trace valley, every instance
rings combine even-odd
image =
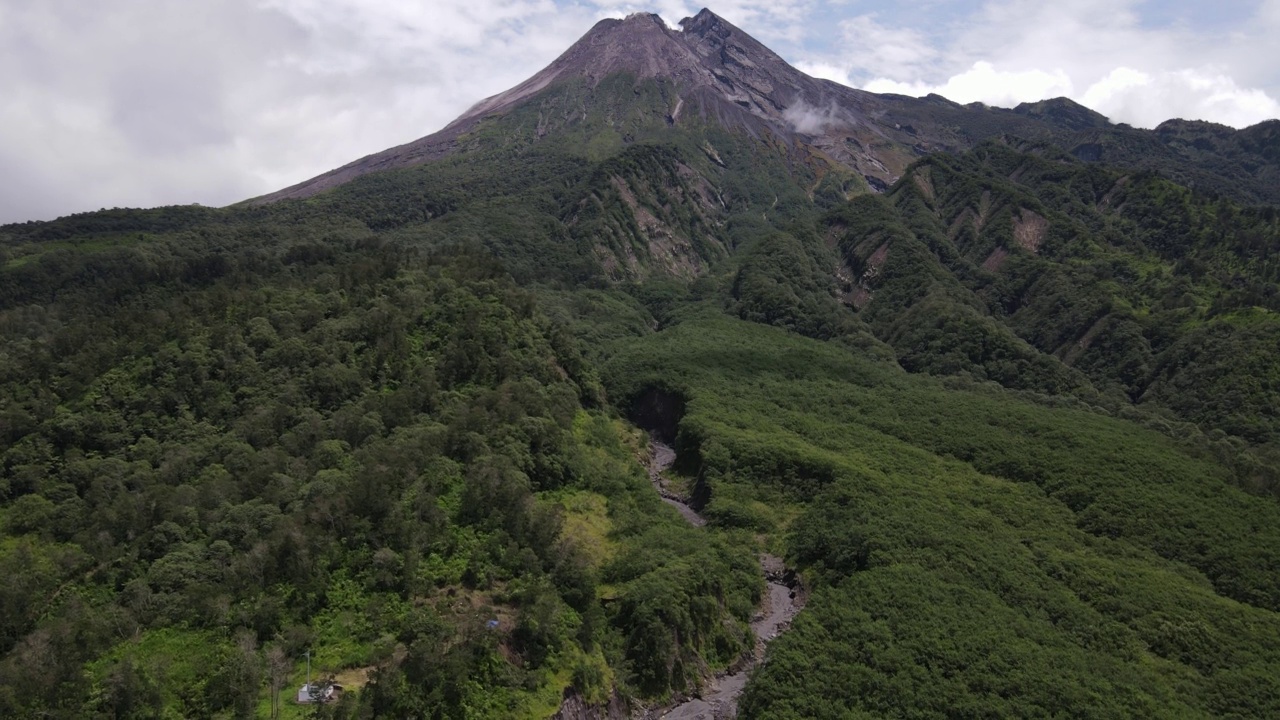
[[[1005,109],[863,92],[807,76],[707,9],[670,29],[655,14],[605,20],[529,81],[480,103],[439,132],[231,208],[110,209],[0,229],[0,716],[16,718],[607,718],[1280,717],[1280,196],[1276,195],[1276,120],[1240,130],[1174,120],[1149,131],[1118,125],[1064,98]],[[293,703],[304,681],[346,682],[332,703]]]
[[[765,553],[760,558],[761,568],[767,580],[766,590],[750,626],[756,640],[754,648],[746,658],[728,671],[718,674],[701,693],[700,697],[684,701],[670,708],[646,711],[644,716],[674,720],[718,720],[736,717],[738,699],[745,687],[748,675],[764,658],[767,644],[784,632],[803,605],[802,592],[794,572],[786,569],[781,558]],[[673,506],[690,525],[703,528],[707,522],[681,498],[668,490],[662,475],[672,467],[676,459],[675,450],[654,437],[650,442],[649,470],[651,481],[665,502]]]

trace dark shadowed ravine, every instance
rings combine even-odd
[[[786,630],[803,605],[803,598],[794,573],[787,570],[780,558],[764,553],[759,560],[767,581],[767,591],[750,626],[757,639],[755,649],[748,658],[728,671],[717,676],[702,689],[700,697],[689,699],[672,707],[655,709],[644,713],[641,717],[671,720],[719,720],[736,717],[738,699],[744,688],[751,670],[764,660],[765,645]],[[674,506],[689,523],[698,527],[705,526],[706,520],[688,505],[683,498],[669,489],[663,473],[674,464],[677,453],[668,445],[652,437],[650,449],[649,472],[651,480],[664,502]]]

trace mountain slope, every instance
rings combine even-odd
[[[347,686],[342,702],[314,709],[283,702],[283,717],[610,717],[659,712],[754,661],[751,620],[766,601],[759,554],[782,556],[807,606],[747,682],[741,717],[1137,716],[1274,718],[1280,713],[1280,416],[1280,225],[1275,207],[1244,204],[1275,157],[1268,123],[1243,131],[1172,121],[1156,133],[1120,127],[1064,99],[1001,110],[863,93],[802,76],[731,25],[705,11],[674,32],[647,14],[602,23],[547,70],[432,136],[298,189],[298,197],[225,208],[120,209],[0,228],[0,716],[11,717],[262,717],[303,682],[306,664]],[[708,525],[692,528],[656,495],[644,468],[651,446],[628,418],[669,440],[677,454],[663,491],[688,496]]]
[[[1280,201],[1275,182],[1280,139],[1267,123],[1238,132],[1219,126],[1205,136],[1207,124],[1167,124],[1151,132],[1111,124],[1102,116],[1063,98],[1020,106],[1012,110],[959,105],[937,96],[919,99],[869,93],[805,75],[741,30],[706,9],[682,21],[680,30],[668,28],[656,14],[636,13],[623,20],[604,19],[555,61],[520,85],[480,102],[437,133],[361,159],[323,175],[254,200],[259,203],[312,196],[368,173],[432,162],[452,154],[511,142],[484,136],[484,129],[517,108],[537,104],[558,86],[579,85],[589,93],[609,77],[624,75],[640,86],[656,81],[664,87],[659,100],[651,106],[647,126],[711,124],[743,132],[794,154],[797,148],[862,177],[874,188],[883,190],[896,181],[910,161],[928,152],[961,150],[1002,134],[1049,139],[1085,159],[1159,170],[1183,182],[1250,201]],[[538,114],[536,138],[541,139],[565,124],[585,119],[590,101],[548,106]],[[1227,152],[1202,152],[1208,142]],[[1188,138],[1181,128],[1200,127]]]

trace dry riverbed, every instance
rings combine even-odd
[[[755,651],[741,666],[719,675],[702,690],[700,697],[689,699],[674,706],[645,712],[642,717],[672,720],[722,720],[736,717],[738,701],[751,670],[763,661],[765,646],[789,627],[790,623],[804,603],[794,573],[787,571],[780,558],[766,554],[761,557],[762,569],[768,581],[767,591],[750,626],[757,639]],[[649,474],[655,488],[665,502],[674,506],[689,523],[699,528],[707,522],[677,494],[670,490],[663,473],[674,464],[676,453],[671,447],[655,439],[651,443]]]

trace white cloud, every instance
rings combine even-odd
[[[874,15],[862,15],[840,23],[842,50],[857,57],[858,70],[881,76],[892,74],[901,79],[910,81],[915,80],[927,70],[939,58],[939,52],[924,34],[913,29],[890,27],[880,23]]]
[[[797,132],[811,135],[819,133],[828,126],[838,122],[838,115],[836,107],[832,106],[824,109],[811,106],[801,101],[789,107],[783,112],[783,116]]]
[[[801,42],[808,29],[807,18],[816,0],[721,0],[711,4],[704,0],[691,2],[683,0],[583,0],[594,6],[599,16],[622,17],[634,12],[651,12],[659,15],[669,27],[677,29],[679,20],[692,16],[705,7],[709,7],[718,15],[740,27],[749,27],[752,35],[766,44],[779,42],[792,43]]]
[[[682,0],[183,0],[114,0],[110,3],[87,3],[82,0],[0,0],[0,167],[0,223],[41,218],[102,207],[183,203],[226,204],[290,185],[370,153],[435,132],[479,100],[519,83],[553,60],[600,18],[656,9],[671,26],[701,7]],[[716,11],[770,43],[794,42],[803,36],[808,8],[817,0],[724,0]]]
[[[217,206],[281,188],[370,153],[434,132],[478,100],[524,80],[574,42],[595,21],[595,9],[577,5],[560,7],[550,0],[472,0],[442,4],[388,0],[116,0],[109,5],[71,0],[4,0],[0,20],[0,162],[0,222],[40,218],[103,207],[199,202]]]
[[[942,85],[930,85],[926,83],[905,83],[878,77],[864,85],[864,89],[878,93],[893,93],[918,96],[935,93],[962,104],[977,102],[999,106],[1009,106],[1024,102],[1071,94],[1073,86],[1070,78],[1060,69],[1050,72],[1036,69],[1019,71],[998,71],[991,63],[979,61],[966,71],[950,78]]]
[[[1113,118],[1124,118],[1127,122],[1144,127],[1152,127],[1172,117],[1208,119],[1236,127],[1248,126],[1270,118],[1280,117],[1280,104],[1260,90],[1240,88],[1230,76],[1209,71],[1188,69],[1153,75],[1129,68],[1119,68],[1087,89],[1080,98],[1083,104]]]
[[[976,10],[930,36],[910,27],[889,26],[870,14],[843,23],[845,43],[831,52],[807,55],[801,68],[812,68],[839,82],[842,77],[869,91],[922,95],[932,91],[959,102],[977,101],[1005,106],[1064,94],[1117,120],[1148,128],[1172,117],[1210,120],[1239,127],[1280,115],[1280,51],[1273,38],[1280,25],[1280,0],[1267,0],[1252,10],[1237,5],[1222,11],[1239,17],[1229,31],[1208,32],[1186,23],[1144,26],[1141,0],[1061,0],[1051,3],[1028,0],[987,0]]]
[[[1264,0],[1259,7],[1257,18],[1262,24],[1274,27],[1280,27],[1280,0]]]
[[[219,5],[125,0],[108,7],[65,0],[19,1],[9,4],[0,22],[0,112],[0,152],[6,171],[0,177],[0,220],[23,219],[120,204],[149,204],[229,197],[246,166],[224,150],[235,141],[241,119],[234,100],[243,80],[251,79],[267,56],[260,41],[268,37],[282,44],[291,40],[288,26],[238,0]],[[229,38],[242,38],[236,52],[227,52]]]
[[[846,86],[853,86],[854,82],[850,78],[847,70],[830,63],[818,62],[799,61],[793,64],[799,70],[812,77],[830,80]]]
[[[701,0],[227,0],[0,0],[0,222],[40,218],[103,207],[185,203],[224,204],[284,187],[378,150],[432,133],[479,100],[525,80],[559,54],[600,18],[653,9],[672,25],[701,8]],[[1280,57],[1272,39],[1280,24],[1280,0],[1265,0],[1227,36],[1196,35],[1195,28],[1144,29],[1138,19],[1141,0],[992,0],[943,29],[902,24],[944,8],[955,17],[956,3],[926,2],[896,16],[901,22],[864,14],[822,24],[813,19],[855,12],[866,4],[815,0],[719,0],[713,9],[818,76],[882,90],[941,93],[957,100],[1009,104],[1041,94],[1074,94],[1116,119],[1146,126],[1179,113],[1239,125],[1274,114],[1280,91]],[[829,53],[803,52],[803,43],[836,35],[839,46]]]

